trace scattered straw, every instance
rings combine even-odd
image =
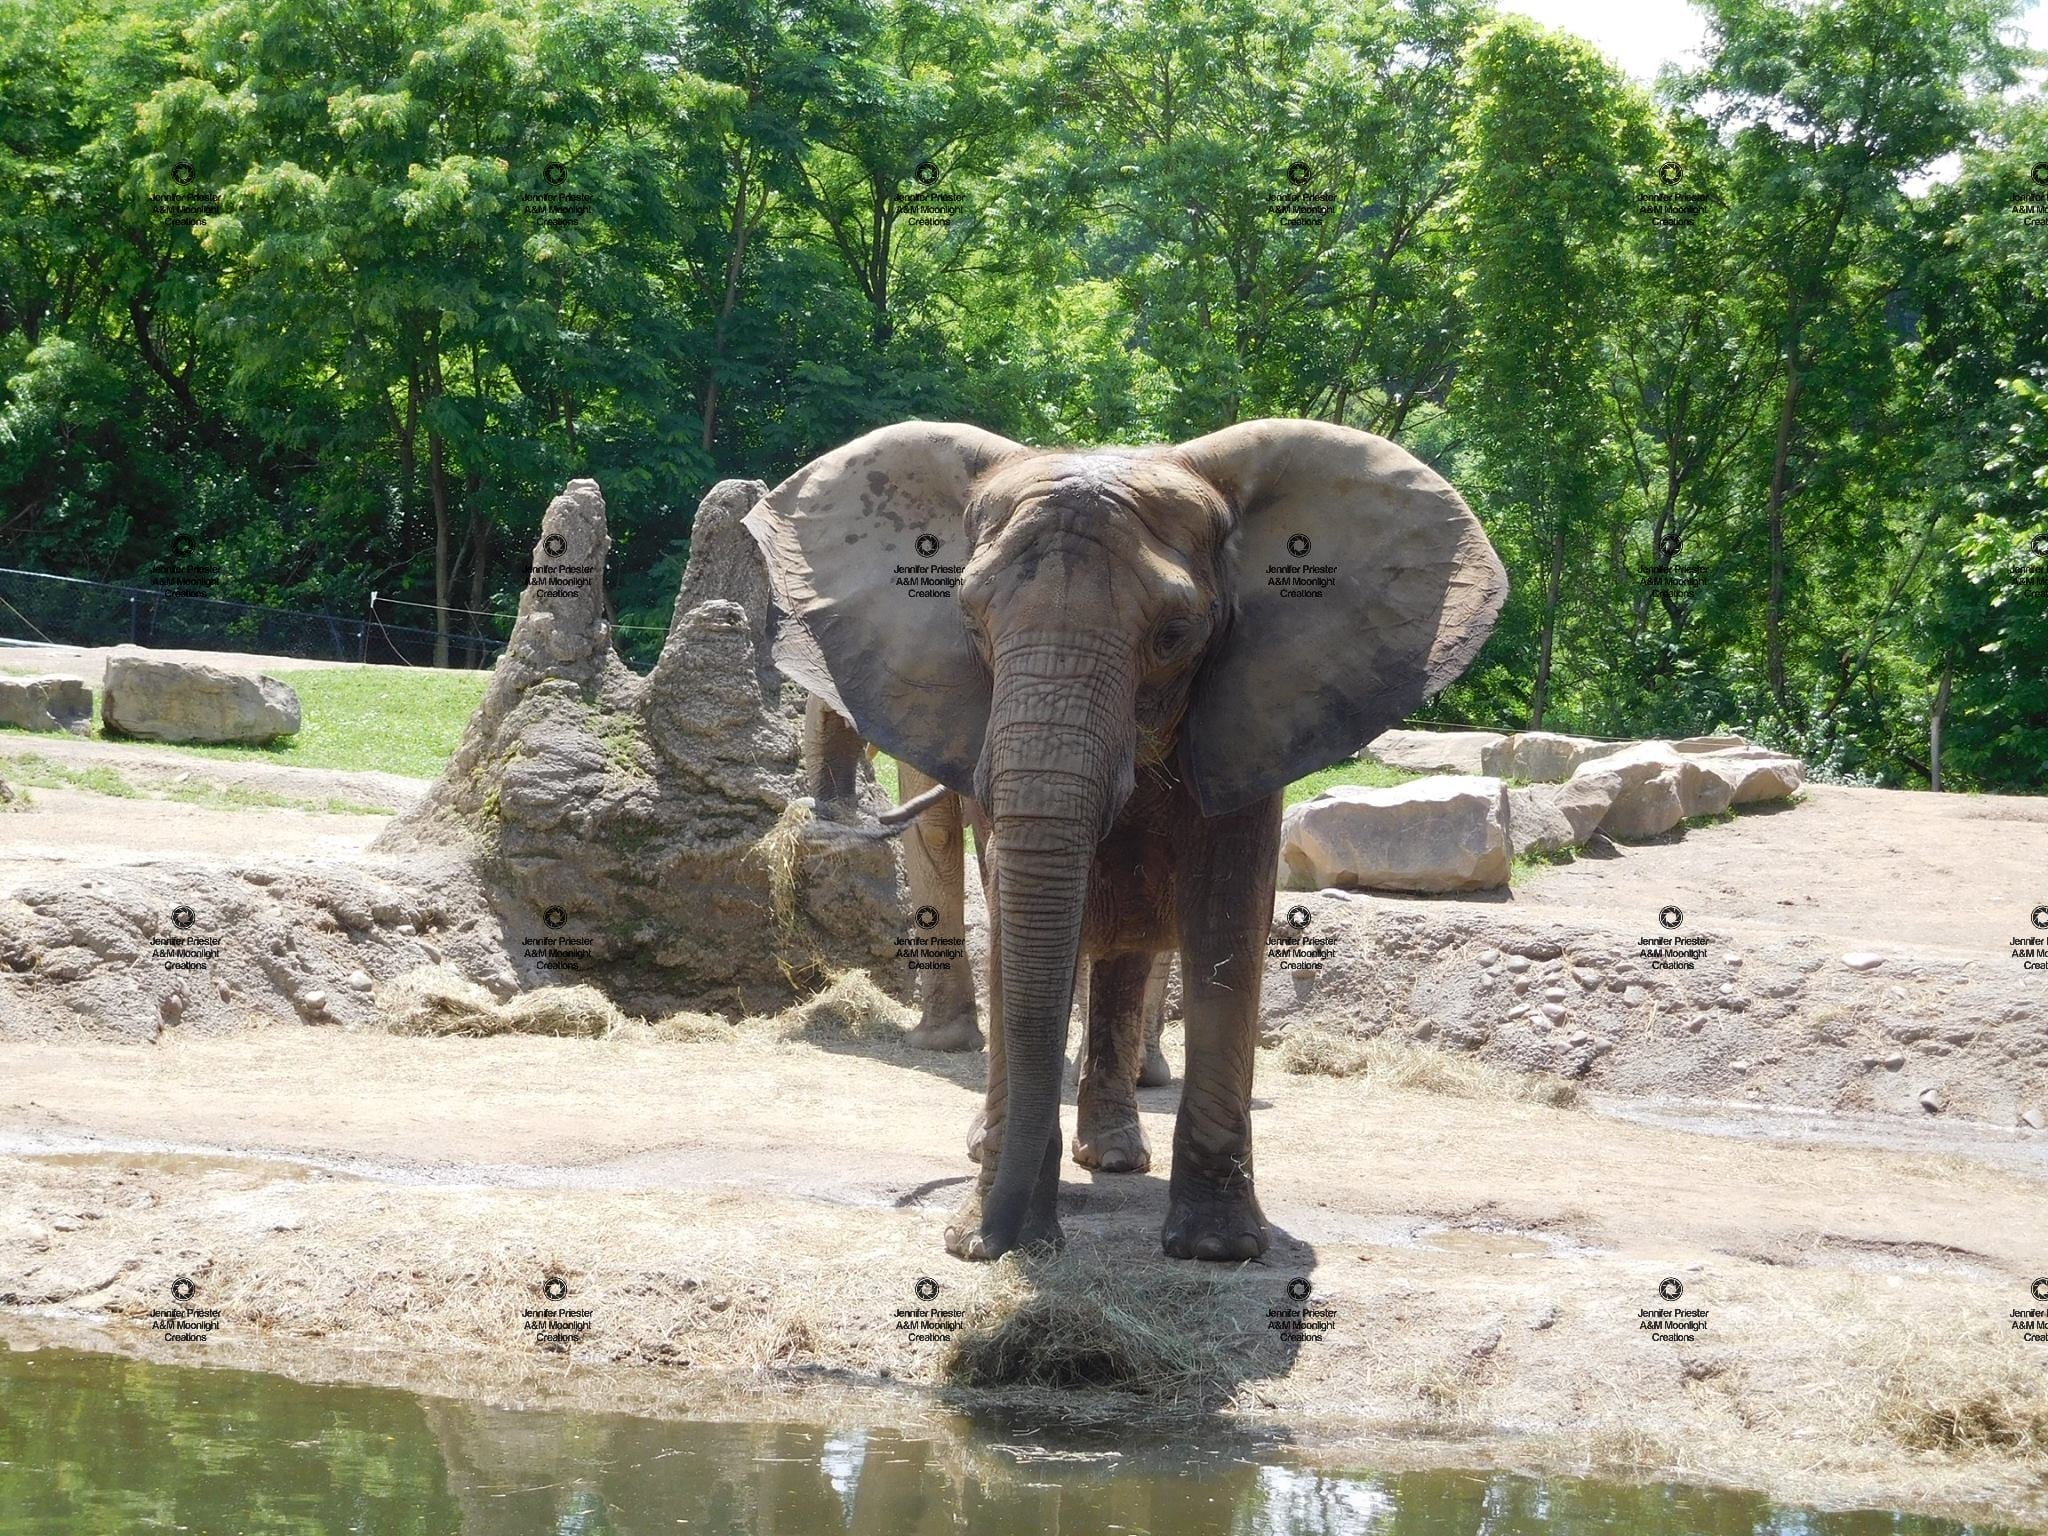
[[[1965,1457],[1988,1456],[2048,1463],[2048,1382],[2021,1362],[1979,1349],[1958,1350],[1953,1339],[1930,1337],[1896,1341],[1879,1380],[1876,1413],[1878,1425],[1897,1442],[1911,1449]]]
[[[518,994],[501,1004],[490,992],[446,966],[419,967],[379,986],[374,995],[388,1030],[395,1034],[478,1037],[511,1034],[596,1037],[609,1035],[625,1023],[625,1017],[599,990],[587,984],[542,988]]]
[[[944,1358],[941,1373],[952,1385],[979,1388],[1093,1389],[1134,1393],[1175,1407],[1214,1404],[1228,1396],[1232,1378],[1215,1288],[1202,1276],[1148,1266],[1116,1266],[1067,1254],[1051,1259],[1014,1256],[1004,1259],[972,1303]]]
[[[1291,1075],[1363,1078],[1390,1090],[1494,1101],[1527,1102],[1562,1108],[1575,1108],[1583,1101],[1579,1087],[1546,1074],[1522,1073],[1473,1056],[1380,1037],[1365,1039],[1313,1026],[1291,1029],[1282,1036],[1277,1052],[1280,1066]]]

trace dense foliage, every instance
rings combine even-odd
[[[725,474],[773,479],[868,426],[911,415],[970,419],[1028,442],[1178,439],[1257,415],[1312,415],[1395,436],[1464,487],[1508,561],[1516,589],[1493,643],[1433,716],[1619,734],[1741,727],[1847,775],[1925,784],[1937,714],[1948,787],[2048,786],[2048,117],[2009,38],[2017,0],[1702,0],[1712,35],[1703,67],[1641,90],[1582,42],[1468,0],[814,0],[227,0],[195,16],[175,0],[0,0],[0,563],[349,614],[394,593],[458,632],[511,605],[541,507],[566,477],[595,475],[613,511],[621,620],[663,626],[699,495]]]

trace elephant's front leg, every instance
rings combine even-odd
[[[979,1165],[972,1187],[949,1218],[945,1233],[945,1247],[954,1257],[968,1258],[968,1244],[980,1232],[983,1200],[993,1184],[999,1163],[1008,1092],[1006,1056],[1003,1033],[1000,926],[993,873],[989,871],[984,883],[990,922],[987,1086],[983,1105],[970,1125],[967,1142],[968,1156]]]
[[[1148,979],[1153,969],[1153,956],[1143,953],[1129,953],[1096,960],[1090,973],[1087,1026],[1079,1081],[1077,1125],[1072,1157],[1077,1164],[1105,1172],[1144,1172],[1150,1168],[1150,1147],[1140,1121],[1135,1091],[1144,1047]]]
[[[972,967],[967,957],[964,870],[965,848],[960,798],[950,793],[918,816],[904,842],[906,875],[915,922],[912,935],[932,942],[920,948],[946,956],[945,969],[921,969],[916,975],[922,1018],[906,1039],[910,1045],[941,1051],[971,1051],[982,1045]],[[906,763],[898,762],[899,800],[909,800],[937,783]]]
[[[1263,1254],[1271,1238],[1254,1188],[1250,1105],[1266,938],[1270,925],[1278,855],[1281,796],[1221,817],[1201,819],[1178,849],[1176,872],[1186,1056],[1185,1081],[1176,1125],[1163,1248],[1171,1257],[1245,1261]]]

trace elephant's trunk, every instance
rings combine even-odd
[[[1001,954],[1002,1034],[1007,1086],[998,1168],[982,1209],[984,1242],[996,1255],[1015,1245],[1037,1184],[1058,1166],[1060,1088],[1085,903],[1096,849],[1131,792],[1135,743],[1131,657],[1119,640],[1071,636],[1006,648],[996,657],[994,694],[980,787],[991,816]]]

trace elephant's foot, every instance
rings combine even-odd
[[[1157,1042],[1152,1042],[1147,1046],[1137,1079],[1137,1085],[1141,1087],[1159,1087],[1169,1085],[1173,1079],[1172,1068]]]
[[[967,1136],[967,1152],[969,1160],[993,1170],[999,1159],[1001,1144],[1001,1123],[999,1119],[991,1129],[986,1107],[976,1112]]]
[[[1243,1261],[1257,1258],[1268,1248],[1270,1232],[1249,1182],[1226,1189],[1175,1186],[1170,1192],[1169,1207],[1162,1233],[1162,1248],[1168,1257],[1221,1261]]]
[[[934,1000],[926,1003],[919,1023],[904,1036],[906,1043],[917,1048],[941,1052],[967,1052],[981,1049],[986,1042],[978,1022],[975,1002],[970,998],[963,1003],[950,1000]]]
[[[1150,1144],[1140,1121],[1135,1104],[1106,1104],[1084,1095],[1080,1104],[1072,1158],[1080,1166],[1108,1173],[1143,1173],[1151,1167]]]
[[[986,1191],[979,1180],[949,1218],[944,1237],[947,1252],[956,1258],[972,1262],[991,1262],[1013,1249],[1043,1248],[1056,1253],[1065,1247],[1065,1238],[1054,1211],[1038,1209],[1045,1202],[1033,1201],[1014,1240],[1007,1242],[985,1227],[983,1210]],[[989,1167],[989,1179],[992,1183],[993,1163]]]

